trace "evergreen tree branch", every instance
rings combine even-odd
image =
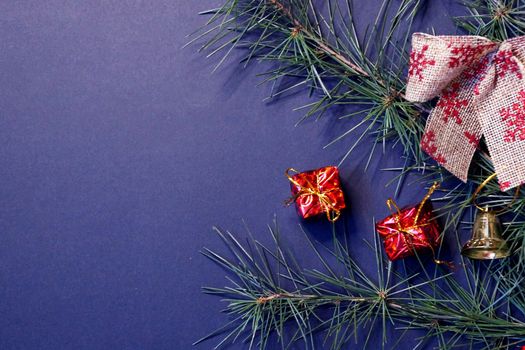
[[[512,310],[501,311],[508,302],[509,291],[520,288],[524,280],[523,276],[516,280],[511,288],[481,285],[481,270],[474,266],[470,267],[468,276],[477,287],[473,289],[464,289],[456,280],[455,273],[445,273],[434,265],[435,277],[421,278],[419,273],[409,273],[404,277],[393,272],[391,263],[385,264],[381,256],[379,243],[376,238],[371,248],[375,252],[378,275],[376,280],[372,280],[350,256],[347,247],[334,235],[333,248],[321,247],[335,257],[337,262],[346,267],[346,276],[337,272],[318,251],[318,243],[312,242],[312,247],[326,271],[306,270],[289,263],[296,260],[280,241],[278,230],[276,226],[270,230],[275,244],[275,250],[254,240],[242,247],[231,233],[220,230],[216,231],[236,257],[233,261],[207,249],[202,253],[234,275],[239,282],[232,281],[234,287],[216,288],[205,288],[206,293],[223,296],[228,303],[227,311],[234,319],[243,321],[202,338],[197,343],[206,341],[225,331],[221,345],[240,337],[249,342],[249,346],[264,349],[274,336],[284,347],[300,341],[309,349],[316,347],[312,339],[314,334],[324,334],[325,341],[331,341],[331,349],[341,349],[351,341],[359,329],[375,330],[378,326],[383,332],[383,349],[390,342],[385,332],[388,323],[407,324],[406,329],[427,331],[426,339],[440,333],[443,337],[442,348],[447,349],[454,347],[460,337],[479,347],[483,346],[489,349],[506,349],[520,342],[525,336],[525,323],[511,316]],[[419,268],[426,272],[430,266],[421,255]],[[262,272],[280,270],[279,281]],[[295,324],[296,332],[287,337],[285,328]],[[257,247],[259,257],[247,252],[253,251],[253,247]],[[517,307],[523,311],[522,300]],[[523,296],[521,289],[518,295]]]
[[[345,246],[337,241],[331,253],[348,273],[346,277],[338,276],[312,244],[326,271],[305,271],[292,263],[272,231],[279,254],[254,241],[253,248],[242,249],[233,236],[220,231],[220,235],[236,253],[233,262],[211,251],[204,251],[208,257],[234,274],[239,280],[226,288],[207,288],[205,292],[228,296],[228,310],[235,318],[223,342],[234,341],[245,334],[250,345],[264,349],[272,333],[285,345],[301,340],[309,349],[314,347],[313,333],[324,332],[331,341],[331,348],[339,349],[357,336],[358,330],[378,321],[383,331],[383,348],[386,343],[386,327],[388,323],[406,323],[406,329],[426,330],[416,348],[422,347],[429,339],[436,339],[443,350],[466,343],[487,349],[511,349],[524,337],[525,297],[521,287],[525,284],[525,200],[522,193],[506,214],[509,219],[504,232],[514,252],[512,258],[487,267],[463,261],[463,273],[468,281],[464,288],[451,276],[444,275],[437,269],[430,274],[422,263],[423,279],[416,283],[418,273],[399,273],[383,263],[380,248],[375,241],[375,251],[378,264],[378,280],[373,282],[351,258]],[[322,97],[305,107],[305,117],[320,117],[335,106],[349,107],[339,119],[358,118],[356,125],[334,140],[332,144],[364,128],[342,159],[347,158],[359,142],[372,135],[376,138],[371,151],[379,143],[402,144],[406,159],[404,167],[388,169],[399,173],[395,179],[400,187],[406,174],[413,171],[421,172],[420,181],[427,186],[437,179],[445,180],[450,177],[438,166],[429,162],[418,146],[425,122],[423,116],[430,108],[429,104],[418,105],[405,101],[402,94],[405,84],[401,77],[407,63],[407,49],[410,29],[400,27],[401,22],[412,24],[420,2],[402,0],[395,12],[390,26],[385,24],[393,2],[385,0],[368,40],[361,44],[354,27],[350,0],[328,1],[326,11],[317,10],[310,1],[288,0],[226,0],[225,5],[211,12],[208,28],[194,38],[208,38],[202,47],[212,55],[225,51],[219,66],[236,47],[248,49],[245,65],[255,58],[277,64],[263,76],[273,85],[272,96],[282,95],[294,88],[305,86]],[[521,0],[485,0],[464,2],[471,15],[457,18],[457,23],[470,33],[500,40],[524,33],[525,21],[521,20],[525,3]],[[440,216],[446,231],[454,234],[460,247],[459,231],[472,224],[472,207],[470,201],[473,189],[495,171],[487,154],[480,153],[475,159],[468,184],[442,190]],[[495,181],[485,187],[486,203],[492,206],[504,206],[512,201],[512,194],[501,192]],[[393,297],[389,278],[394,275],[401,280],[401,296]],[[275,277],[267,257],[285,270]],[[293,80],[292,86],[277,87],[282,78]],[[371,326],[365,340],[366,345],[372,333]],[[323,310],[332,316],[323,319]],[[259,262],[250,249],[263,259]],[[280,285],[283,279],[289,286]]]

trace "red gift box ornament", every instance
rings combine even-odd
[[[305,219],[310,217],[325,213],[329,221],[334,222],[340,217],[341,210],[345,208],[344,196],[340,182],[338,168],[334,166],[330,166],[300,173],[292,168],[287,169],[285,174],[291,184],[292,197],[286,201],[287,206],[295,202],[299,214]],[[291,176],[290,172],[297,173]]]
[[[416,252],[429,250],[433,253],[434,261],[438,264],[445,264],[452,268],[451,263],[435,259],[435,249],[440,243],[440,234],[441,230],[437,222],[434,218],[432,204],[428,200],[435,189],[439,187],[439,183],[434,183],[430,188],[427,194],[421,202],[416,206],[411,206],[400,209],[392,199],[387,199],[387,204],[392,211],[394,207],[397,212],[376,223],[376,230],[383,240],[387,256],[392,261],[415,255]]]

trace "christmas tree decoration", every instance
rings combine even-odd
[[[525,82],[523,82],[525,49],[525,36],[517,37],[500,42],[496,42],[479,36],[437,36],[420,33],[414,33],[412,37],[412,52],[410,58],[406,99],[415,102],[426,102],[439,95],[439,100],[429,116],[421,143],[422,149],[441,165],[466,183],[471,160],[480,140],[484,136],[492,161],[501,184],[508,188],[513,188],[525,181],[525,167],[514,166],[525,153]]]
[[[486,260],[487,259],[498,259],[508,257],[510,254],[510,250],[506,242],[501,236],[501,224],[495,212],[487,207],[481,209],[479,213],[477,213],[475,220],[471,239],[463,246],[461,254],[472,259]]]
[[[231,52],[246,52],[245,64],[260,60],[266,68],[265,80],[271,82],[270,98],[308,87],[311,100],[300,108],[306,110],[304,119],[331,115],[337,135],[328,146],[343,145],[336,142],[344,138],[350,141],[342,150],[341,164],[352,157],[359,144],[370,142],[372,151],[383,146],[383,154],[371,151],[367,164],[375,157],[391,158],[389,143],[402,149],[403,163],[388,170],[399,172],[397,189],[402,190],[407,175],[416,177],[429,188],[438,177],[446,181],[448,177],[441,164],[465,180],[467,168],[472,160],[466,185],[446,182],[442,189],[439,208],[433,212],[429,202],[421,205],[420,216],[415,220],[419,206],[395,211],[403,230],[424,231],[426,219],[439,215],[443,228],[461,250],[458,234],[470,218],[472,190],[496,170],[502,182],[488,184],[491,205],[511,202],[512,194],[500,191],[516,186],[525,168],[522,161],[506,161],[521,147],[525,93],[516,87],[523,77],[521,39],[509,39],[525,34],[524,1],[484,0],[466,0],[460,4],[467,14],[454,18],[458,30],[477,37],[440,43],[444,38],[415,38],[412,53],[408,52],[412,24],[420,25],[421,9],[427,9],[431,2],[407,0],[384,0],[367,32],[358,32],[355,19],[367,21],[353,11],[358,3],[351,0],[329,1],[322,5],[309,1],[273,0],[224,0],[222,5],[204,13],[211,15],[206,26],[193,40],[206,39],[201,48],[211,55],[224,54],[217,62],[221,66]],[[249,338],[248,348],[270,349],[276,341],[286,347],[316,348],[320,338],[324,347],[336,350],[349,348],[354,341],[362,348],[377,347],[379,340],[383,349],[436,347],[445,350],[462,348],[513,350],[522,345],[525,338],[525,299],[523,295],[525,256],[525,199],[518,199],[509,205],[509,224],[505,227],[509,246],[518,248],[510,258],[501,260],[496,270],[489,264],[464,263],[452,274],[415,258],[397,265],[384,261],[379,234],[374,234],[369,255],[376,259],[377,271],[368,275],[368,263],[355,259],[351,246],[361,248],[354,236],[339,232],[339,225],[333,225],[333,242],[316,243],[309,234],[305,235],[320,261],[321,268],[308,269],[300,266],[301,257],[280,240],[278,229],[270,229],[275,246],[269,246],[254,238],[245,246],[226,230],[217,232],[234,254],[226,256],[206,249],[206,256],[229,271],[234,278],[227,287],[207,287],[204,292],[225,297],[227,312],[234,317],[200,342],[218,336],[220,345]],[[491,139],[491,132],[498,134],[496,147],[487,141],[490,156],[480,144],[480,152],[472,158],[482,135]],[[436,250],[436,240],[429,240],[415,252]],[[489,126],[480,110],[487,111],[496,124]],[[425,124],[434,106],[432,98],[441,94],[425,131]],[[397,237],[401,246],[404,238],[412,240],[412,235],[401,232]],[[392,343],[391,333],[400,328],[404,329]],[[408,84],[400,77],[402,71],[409,71]],[[412,342],[411,330],[417,330],[417,341]],[[439,164],[428,164],[430,154]],[[400,229],[394,220],[391,232]],[[451,128],[440,127],[432,127],[438,122]],[[410,102],[416,98],[428,102]]]
[[[299,173],[295,169],[291,168],[287,169],[285,174],[291,184],[292,197],[286,203],[289,205],[295,202],[298,213],[305,219],[325,213],[329,221],[334,222],[340,217],[341,211],[345,206],[344,194],[341,187],[338,168],[334,166],[328,166],[319,169],[307,171]],[[293,175],[290,175],[291,172],[297,172]]]
[[[508,257],[511,253],[510,249],[506,242],[506,240],[501,237],[502,227],[497,214],[502,212],[508,208],[499,209],[498,211],[491,209],[487,206],[482,207],[476,201],[480,192],[491,180],[495,178],[496,174],[490,176],[482,183],[478,187],[473,194],[472,201],[479,211],[476,216],[471,239],[463,246],[461,254],[472,259],[484,260],[493,259],[498,259]],[[509,205],[513,203],[519,194],[520,187],[517,187],[512,201]]]
[[[376,231],[383,240],[386,253],[389,259],[393,261],[414,255],[418,252],[426,250],[430,250],[434,256],[435,262],[440,263],[444,262],[435,259],[435,248],[439,245],[441,230],[438,223],[434,218],[433,209],[432,205],[429,199],[432,193],[439,187],[439,183],[434,183],[422,201],[417,206],[411,206],[400,209],[393,199],[388,199],[387,204],[391,210],[395,208],[396,212],[380,221],[376,223]]]

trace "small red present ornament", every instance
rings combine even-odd
[[[434,250],[440,243],[440,234],[441,230],[433,215],[433,208],[431,202],[427,200],[439,185],[438,183],[434,183],[427,194],[421,202],[415,206],[411,206],[400,209],[391,198],[386,202],[390,209],[395,208],[397,212],[376,223],[376,229],[381,238],[383,239],[386,253],[389,259],[393,261],[414,255],[416,251],[430,250],[434,256],[434,261],[439,264],[451,264],[436,259]]]
[[[328,166],[319,169],[307,171],[299,173],[295,169],[291,168],[286,170],[285,175],[291,183],[292,196],[287,202],[288,205],[295,202],[299,214],[305,219],[325,213],[329,221],[334,222],[340,217],[341,210],[345,208],[344,196],[340,182],[338,168],[334,166]],[[292,176],[290,172],[297,172]]]

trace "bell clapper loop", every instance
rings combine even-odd
[[[495,214],[499,214],[509,209],[519,196],[520,192],[521,185],[516,187],[516,189],[512,201],[507,204],[507,205],[496,211],[489,209],[487,205],[481,207],[477,202],[477,198],[482,189],[493,179],[498,175],[494,172],[478,186],[474,192],[471,199],[472,204],[479,210],[485,212],[490,210],[495,212]]]

